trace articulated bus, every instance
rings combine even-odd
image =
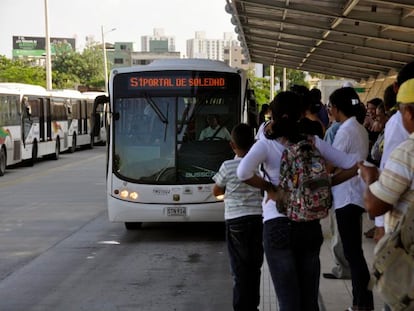
[[[222,198],[216,198],[212,193],[213,182],[212,177],[217,171],[223,161],[234,157],[229,141],[216,137],[205,140],[200,140],[201,131],[207,127],[207,117],[213,115],[219,120],[219,126],[230,132],[235,125],[241,122],[246,122],[249,100],[247,93],[247,79],[242,71],[228,66],[222,62],[202,59],[176,59],[172,60],[157,60],[148,65],[125,68],[113,69],[110,76],[109,91],[110,103],[108,135],[107,174],[107,197],[109,220],[115,222],[124,222],[127,229],[138,229],[143,222],[224,221],[224,206]]]
[[[75,90],[58,90],[51,92],[52,98],[56,101],[64,102],[67,108],[68,126],[68,149],[72,154],[79,147],[87,147],[91,148],[96,144],[103,144],[106,140],[106,133],[105,129],[106,125],[102,122],[103,105],[97,107],[98,111],[94,113],[94,104],[96,96],[104,95],[104,92],[88,92],[82,93]]]
[[[0,175],[4,174],[6,166],[18,163],[22,161],[27,161],[32,164],[39,158],[45,156],[49,156],[55,159],[59,159],[59,154],[67,148],[67,107],[63,101],[55,101],[43,87],[18,83],[0,83]]]

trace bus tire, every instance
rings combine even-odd
[[[7,161],[7,156],[4,148],[2,146],[0,149],[0,176],[3,176],[5,173]]]
[[[73,134],[72,141],[72,145],[69,149],[69,151],[70,153],[74,153],[76,151],[76,147],[77,143],[76,134]]]
[[[28,166],[33,166],[37,161],[38,154],[38,150],[37,141],[34,141],[33,144],[32,150],[32,154],[31,159],[30,159],[28,164],[30,165]]]
[[[59,159],[60,155],[60,139],[58,136],[56,139],[55,149],[55,153],[52,155],[52,159],[57,160]]]
[[[139,230],[142,226],[142,222],[125,222],[125,228],[128,230]]]

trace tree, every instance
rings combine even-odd
[[[0,55],[0,82],[14,82],[31,84],[38,85],[45,87],[46,83],[46,73],[44,67],[32,66],[29,62],[21,60],[10,60],[5,57]]]
[[[256,101],[260,110],[262,104],[271,102],[270,95],[270,79],[269,81],[270,73],[270,67],[266,66],[264,71],[264,75],[268,77],[262,78],[254,77],[252,71],[248,71],[248,76],[250,81],[250,85],[253,89],[255,93]],[[288,83],[287,90],[292,85],[296,84],[301,85],[308,87],[308,84],[305,80],[306,74],[302,71],[291,69],[287,69],[287,75],[286,73]],[[275,67],[275,78],[274,85],[280,85],[280,89],[284,89],[283,88],[281,81],[283,81],[283,68],[279,67]]]
[[[250,87],[254,90],[256,102],[260,106],[265,103],[269,103],[270,99],[270,83],[269,79],[265,78],[261,78],[253,77],[251,78],[250,79]]]
[[[99,88],[104,89],[103,60],[102,50],[98,45],[86,47],[81,54],[71,50],[64,50],[56,55],[53,60],[52,66],[54,75],[53,81],[57,88],[76,88],[80,85],[94,89]]]

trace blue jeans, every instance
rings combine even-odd
[[[319,310],[318,299],[320,272],[320,265],[319,254],[323,239],[322,231],[319,221],[303,222],[300,223],[291,221],[287,218],[277,218],[266,221],[264,225],[264,248],[266,257],[278,300],[280,311],[315,311]]]
[[[261,268],[263,261],[263,246],[262,242],[263,230],[262,216],[258,215],[244,216],[236,219],[226,220],[226,236],[227,244],[230,260],[231,269],[233,277],[233,309],[236,311],[257,311],[260,303],[260,286]]]
[[[344,254],[349,263],[351,271],[353,302],[353,306],[357,307],[360,310],[374,310],[373,295],[372,291],[368,289],[370,274],[364,255],[362,245],[362,221],[361,216],[364,211],[362,207],[352,204],[350,204],[335,210],[338,227],[344,250]]]

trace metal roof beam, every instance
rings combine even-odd
[[[304,3],[297,4],[295,3],[290,3],[289,5],[283,4],[279,2],[266,0],[251,0],[247,1],[237,1],[239,2],[248,4],[253,6],[255,5],[267,8],[292,11],[301,14],[305,14],[330,18],[342,18],[343,20],[347,20],[355,22],[363,22],[375,24],[381,26],[388,26],[395,27],[402,30],[411,31],[414,26],[414,20],[396,20],[395,16],[387,14],[381,14],[369,12],[355,13],[355,11],[349,12],[348,16],[344,16],[342,12],[333,9],[329,11],[326,7],[318,6],[317,2],[313,5],[308,5]],[[390,18],[387,22],[387,17]]]
[[[362,27],[353,25],[339,25],[335,27],[321,23],[303,20],[299,20],[292,18],[281,19],[274,16],[269,16],[268,14],[248,13],[249,21],[248,25],[252,27],[259,27],[264,26],[260,23],[255,23],[255,19],[260,21],[265,20],[272,24],[277,23],[282,23],[289,25],[311,29],[318,31],[328,31],[342,35],[350,35],[363,38],[364,39],[371,39],[378,40],[393,44],[399,43],[404,44],[414,44],[414,36],[407,38],[407,36],[399,36],[400,32],[395,31],[379,32],[377,26],[367,25]],[[321,40],[325,40],[325,38],[320,37]]]
[[[355,62],[356,65],[364,65],[387,69],[392,69],[396,66],[404,65],[407,62],[391,61],[380,59],[375,57],[371,54],[367,56],[360,54],[356,54],[356,53],[338,49],[339,48],[334,49],[324,47],[324,48],[315,49],[314,55],[320,55],[322,56],[339,58],[351,62]],[[292,43],[286,40],[280,42],[280,44],[276,47],[268,45],[270,44],[266,40],[262,40],[259,38],[250,41],[249,47],[255,49],[253,48],[264,50],[276,54],[278,49],[283,49],[289,51],[298,52],[298,50],[303,53],[310,53],[308,48],[313,48],[313,45],[308,45],[297,43]],[[291,48],[285,46],[292,46]]]
[[[312,58],[322,61],[327,61],[331,63],[343,64],[350,66],[356,66],[358,67],[363,66],[370,70],[382,72],[395,68],[391,66],[386,66],[379,64],[375,64],[353,59],[348,59],[325,53],[319,53],[324,51],[321,48],[319,51],[312,54]],[[276,51],[258,46],[252,45],[252,49],[259,50],[272,55],[294,55],[300,57],[304,57],[308,54],[307,52],[305,56],[303,53],[295,51],[295,49],[290,48],[278,47]]]
[[[412,57],[414,53],[406,50],[410,48],[413,49],[414,45],[408,46],[402,46],[404,51],[402,51],[401,47],[398,49],[394,46],[389,45],[385,46],[383,44],[379,46],[371,47],[368,45],[373,43],[372,42],[363,38],[359,39],[341,36],[341,40],[332,36],[323,39],[324,42],[330,42],[350,45],[354,47],[359,47],[371,49],[374,51],[383,51],[383,52],[400,54],[400,55]],[[264,31],[274,35],[277,34],[294,36],[307,39],[313,39],[316,43],[322,39],[315,32],[311,32],[302,30],[294,31],[290,29],[284,29],[282,32],[276,28],[267,26],[259,25],[249,25],[244,26],[245,29],[244,34],[245,37],[250,37],[252,31]]]
[[[390,4],[404,8],[411,9],[413,9],[414,11],[414,4],[412,0],[370,0],[371,2],[376,3],[384,4],[388,5]]]

